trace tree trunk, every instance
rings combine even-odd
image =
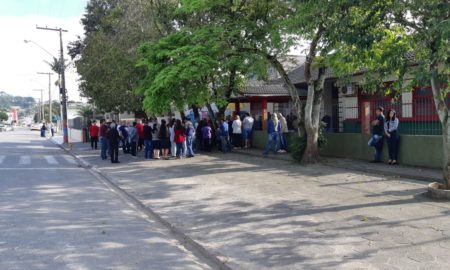
[[[298,92],[281,63],[279,62],[277,58],[273,56],[268,55],[266,56],[269,61],[279,73],[280,74],[285,86],[287,88],[293,102],[294,107],[296,115],[299,121],[298,135],[301,137],[304,136],[305,132],[304,126],[302,121],[304,118],[303,114],[304,108],[300,100],[300,98]]]
[[[193,111],[194,117],[194,118],[196,121],[200,121],[201,120],[200,117],[199,113],[198,108],[196,105],[192,105],[191,107]]]
[[[209,104],[206,105],[212,120],[211,123],[212,121],[212,128],[215,129],[217,128],[217,120],[213,110],[211,104],[207,103]]]
[[[442,126],[443,146],[443,182],[446,189],[450,189],[450,126],[449,111],[445,99],[444,93],[442,93],[441,86],[438,77],[438,71],[437,65],[431,69],[431,83],[433,94],[434,101],[437,113]]]
[[[307,164],[311,164],[316,163],[320,160],[319,151],[319,147],[318,143],[320,124],[320,113],[323,99],[324,71],[323,69],[319,69],[319,79],[315,82],[309,84],[308,88],[308,92],[307,101],[305,109],[305,126],[307,141],[307,145],[301,161],[302,163]]]

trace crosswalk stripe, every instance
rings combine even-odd
[[[49,156],[47,155],[43,157],[46,159],[46,160],[48,164],[55,165],[59,164],[59,163],[53,156]]]
[[[72,156],[64,155],[63,157],[68,163],[76,165],[77,163],[73,157]]]
[[[0,155],[0,164],[2,164],[5,158],[5,156],[4,155]]]
[[[19,162],[20,165],[26,165],[31,164],[31,157],[29,156],[21,156]]]

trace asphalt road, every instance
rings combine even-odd
[[[85,169],[78,166],[76,160],[48,140],[39,137],[39,132],[20,129],[15,131],[0,133],[0,269],[159,269],[209,269],[209,266],[175,240],[167,229],[134,209],[101,183]]]

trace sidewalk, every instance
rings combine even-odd
[[[341,158],[323,157],[322,164],[333,167],[346,169],[370,173],[373,173],[385,176],[389,176],[412,179],[421,180],[431,182],[441,182],[443,175],[442,170],[416,167],[402,165],[390,166],[385,163],[378,163],[376,164],[365,161],[351,159]],[[240,154],[258,157],[263,157],[262,150],[256,149],[235,149],[234,152]],[[275,155],[271,154],[267,155],[265,158],[296,162],[289,153],[279,153]]]
[[[88,144],[73,144],[72,152],[110,178],[113,182],[159,215],[170,224],[194,240],[233,269],[344,269],[448,269],[450,242],[450,204],[434,201],[423,196],[427,183],[406,178],[387,177],[377,174],[368,174],[349,169],[318,164],[305,166],[278,159],[256,157],[237,153],[200,155],[190,159],[159,161],[144,160],[140,151],[137,157],[119,154],[120,165],[99,159],[99,151],[92,151]]]

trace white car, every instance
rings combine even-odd
[[[33,130],[37,130],[39,131],[41,127],[41,124],[37,123],[34,123],[30,125],[30,129],[31,131]]]
[[[14,129],[15,128],[11,125],[7,125],[9,124],[5,125],[5,131],[13,131]]]

